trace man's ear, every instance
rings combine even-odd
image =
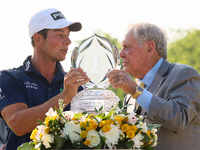
[[[35,44],[36,45],[41,44],[42,40],[44,39],[42,35],[38,33],[35,33],[33,36],[33,37]]]
[[[155,53],[153,52],[157,52],[156,51],[155,47],[156,48],[155,42],[151,41],[150,40],[147,44],[148,47],[147,52],[149,57],[150,57]]]

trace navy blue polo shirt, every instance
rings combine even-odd
[[[0,72],[0,112],[5,107],[12,104],[17,103],[23,103],[27,104],[28,107],[32,107],[37,106],[47,101],[61,92],[62,92],[63,88],[63,84],[65,73],[60,63],[58,61],[56,65],[57,69],[57,73],[50,84],[47,80],[47,79],[42,76],[33,66],[30,61],[31,57],[30,55],[24,62],[23,65],[18,68],[11,69],[9,70],[5,70]],[[20,146],[22,143],[30,141],[30,133],[20,137],[16,135],[11,130],[9,137],[7,145],[6,150],[16,150],[18,146]],[[70,107],[70,106],[69,105],[64,109],[69,111]],[[78,91],[82,90],[81,86]],[[0,116],[1,118],[1,113]]]

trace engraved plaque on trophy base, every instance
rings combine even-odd
[[[99,109],[99,108],[103,106],[103,108],[102,112],[108,112],[110,111],[112,106],[116,106],[116,105],[120,99],[115,95],[115,93],[109,90],[84,90],[80,92],[72,99],[71,104],[71,111],[76,112],[82,112],[86,110],[88,113],[92,113],[95,114],[95,107],[98,111]]]

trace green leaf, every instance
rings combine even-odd
[[[138,128],[138,129],[135,134],[136,136],[142,129],[143,128]]]
[[[89,127],[89,121],[86,122],[86,127]]]
[[[96,117],[91,116],[91,118],[95,119],[97,122],[98,124],[99,122]]]
[[[59,136],[55,136],[54,139],[55,137],[56,148],[58,149],[62,148],[65,142],[65,139]]]
[[[55,105],[55,109],[58,114],[60,113],[60,112]]]
[[[81,115],[85,116],[87,113],[87,111],[85,111],[81,113],[83,114]]]
[[[102,111],[103,109],[103,104],[99,109],[99,111]]]
[[[20,146],[16,149],[18,150],[36,150],[38,149],[34,148],[35,144],[32,142],[28,142],[24,143]]]
[[[150,140],[150,138],[146,133],[142,132],[141,134],[145,137],[141,140],[144,141],[144,145],[148,144]]]
[[[39,118],[38,121],[40,125],[45,125],[45,123],[43,123]]]
[[[107,116],[106,117],[106,118],[110,118],[114,111],[112,109]]]
[[[82,108],[80,109],[85,113],[87,113],[86,109]]]
[[[134,105],[132,104],[128,104],[123,107],[126,108],[131,105]]]
[[[118,102],[118,106],[121,110],[123,106],[123,102],[121,100]]]
[[[101,137],[103,143],[105,143],[106,139],[105,137]]]
[[[101,149],[102,143],[99,144],[99,145],[94,148],[96,149]]]
[[[129,141],[128,143],[128,141],[125,143],[126,145],[129,149],[133,147],[134,143],[133,141]]]
[[[102,119],[106,116],[105,115],[104,113],[99,113],[101,114],[98,114],[95,116],[101,119]]]
[[[75,116],[74,117],[78,119],[80,119],[82,117],[82,113],[77,113],[73,115]]]
[[[152,125],[147,125],[149,131],[150,130],[151,130],[155,128],[157,129],[162,125],[158,124],[154,124]]]
[[[154,148],[148,145],[149,146],[145,146],[145,149],[148,150],[156,150]]]
[[[95,106],[95,113],[98,113],[98,111]]]

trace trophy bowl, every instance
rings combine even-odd
[[[80,92],[72,99],[70,107],[71,111],[76,112],[81,112],[86,111],[89,113],[94,113],[95,108],[98,109],[103,106],[102,112],[106,112],[110,111],[111,107],[117,104],[119,100],[115,93],[107,89],[110,85],[108,81],[107,75],[110,70],[114,69],[118,69],[120,65],[120,59],[118,49],[114,46],[112,44],[109,40],[96,34],[82,41],[79,46],[74,48],[71,58],[72,68],[76,68],[81,67],[87,74],[90,79],[91,80],[83,85],[84,89]]]

